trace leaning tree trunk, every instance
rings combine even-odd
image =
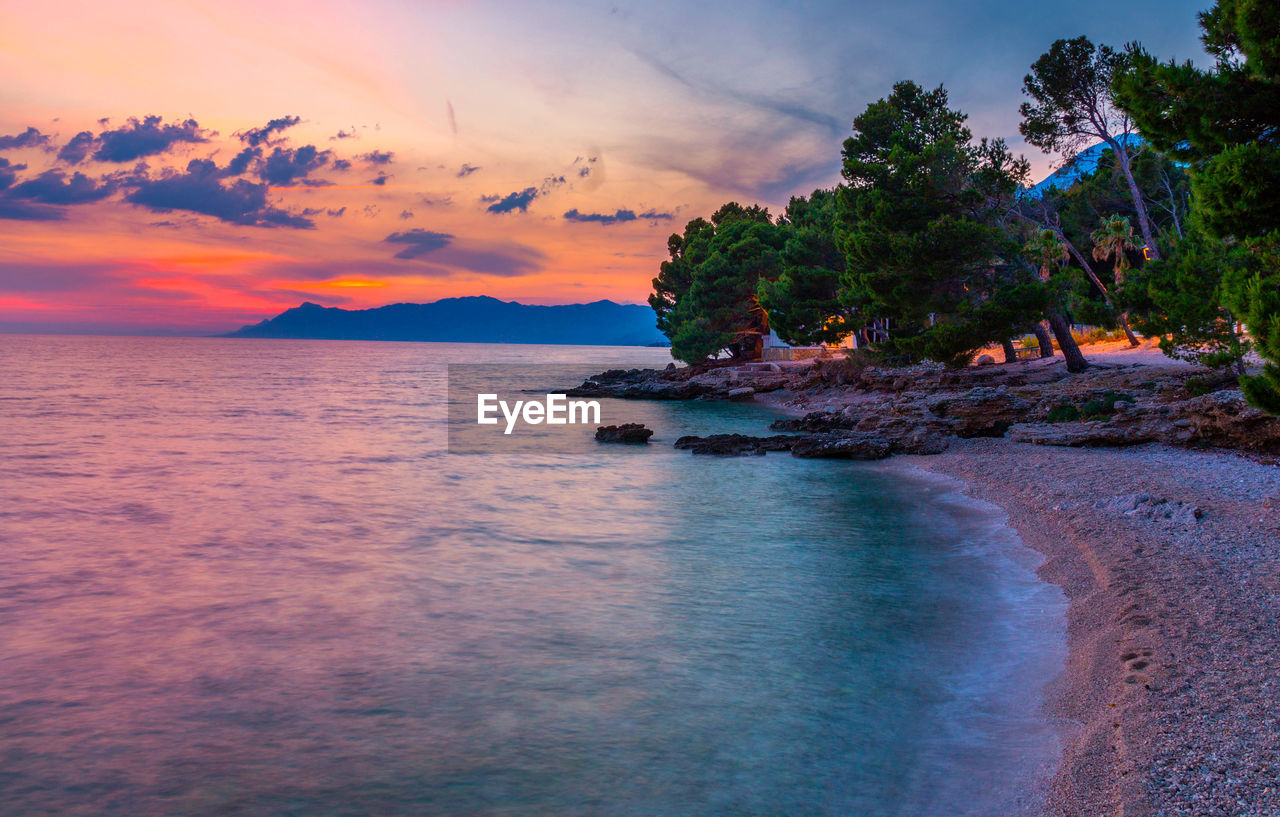
[[[1132,172],[1129,156],[1126,149],[1114,140],[1109,140],[1117,158],[1118,166],[1125,178],[1137,215],[1139,227],[1146,244],[1150,249],[1150,258],[1158,261],[1161,257],[1154,236],[1148,211],[1140,189],[1137,184]]]
[[[1128,310],[1119,314],[1119,323],[1124,332],[1131,347],[1138,347],[1140,343],[1131,329],[1128,320]],[[1121,287],[1125,281],[1124,270],[1117,264],[1115,271],[1115,282],[1117,287]]]
[[[1051,328],[1065,359],[1067,370],[1072,373],[1078,373],[1084,371],[1089,365],[1070,331],[1070,326],[1064,316],[1057,309],[1053,309],[1048,312],[1048,320]]]
[[[1120,313],[1119,322],[1131,347],[1136,347],[1140,345],[1140,342],[1130,327],[1128,321],[1128,312]]]
[[[1013,343],[1011,339],[1006,338],[1002,340],[1002,346],[1005,357],[1005,363],[1014,363],[1017,359],[1016,351]]]
[[[1039,345],[1039,353],[1041,358],[1050,358],[1054,356],[1053,345],[1048,326],[1046,321],[1041,321],[1033,326],[1032,330],[1034,333]]]
[[[1059,228],[1057,234],[1068,250],[1081,266],[1088,277],[1098,288],[1102,295],[1107,306],[1114,312],[1116,308],[1111,299],[1109,291],[1097,276],[1093,269],[1074,245]],[[1119,323],[1125,334],[1128,341],[1133,348],[1140,345],[1138,340],[1130,328],[1127,318],[1127,312],[1119,314]]]

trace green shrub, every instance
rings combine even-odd
[[[1080,410],[1068,403],[1061,403],[1052,408],[1047,415],[1047,422],[1054,423],[1072,422],[1080,419]]]
[[[1194,396],[1202,396],[1215,390],[1215,388],[1203,378],[1194,376],[1186,378],[1185,385],[1187,392]]]
[[[1088,401],[1079,406],[1064,402],[1053,407],[1048,413],[1046,418],[1049,423],[1057,423],[1103,419],[1114,414],[1116,403],[1123,402],[1134,403],[1134,398],[1130,395],[1108,390],[1098,398]]]
[[[1115,413],[1115,403],[1120,402],[1127,402],[1132,404],[1135,400],[1132,396],[1111,391],[1107,391],[1098,399],[1089,401],[1080,407],[1079,412],[1083,419],[1101,419],[1110,416]]]

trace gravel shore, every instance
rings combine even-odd
[[[1280,466],[1235,454],[1151,445],[1119,449],[1046,448],[996,439],[958,440],[943,455],[903,457],[896,461],[962,479],[974,496],[1002,507],[1027,544],[1047,556],[1040,576],[1063,587],[1070,600],[1068,667],[1049,689],[1050,716],[1061,721],[1065,749],[1046,812],[1052,816],[1177,815],[1280,816]]]

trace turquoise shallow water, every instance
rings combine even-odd
[[[721,460],[695,458],[668,445],[678,434],[728,430],[762,432],[768,418],[751,406],[704,403],[632,403],[610,409],[659,430],[648,448],[598,446],[584,437],[582,453],[462,455],[446,453],[445,362],[558,362],[589,372],[613,363],[665,362],[665,350],[334,342],[0,336],[0,815],[1015,815],[1035,808],[1034,784],[1057,759],[1057,738],[1038,712],[1041,686],[1062,667],[1064,600],[1057,588],[1036,581],[1033,560],[991,510],[967,501],[952,486],[895,465],[800,461],[784,456]]]

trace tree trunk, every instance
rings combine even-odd
[[[1069,325],[1064,316],[1057,309],[1053,309],[1048,312],[1048,321],[1066,362],[1067,370],[1072,373],[1078,373],[1084,371],[1089,365],[1071,334]]]
[[[1016,351],[1013,343],[1011,339],[1006,338],[1002,340],[1002,345],[1005,357],[1005,363],[1014,363],[1017,359]]]
[[[1110,145],[1116,154],[1118,165],[1126,180],[1137,215],[1140,229],[1147,246],[1150,250],[1150,260],[1159,260],[1161,256],[1152,231],[1151,222],[1145,201],[1133,175],[1130,163],[1130,158],[1125,147],[1121,146],[1117,140],[1111,138]]]
[[[1128,321],[1128,313],[1126,312],[1119,315],[1119,322],[1131,347],[1136,347],[1140,345],[1140,342],[1130,327]]]
[[[1122,328],[1131,347],[1138,347],[1140,343],[1131,329],[1128,322],[1128,311],[1119,314],[1119,323]],[[1125,279],[1125,270],[1119,265],[1120,256],[1117,256],[1118,261],[1114,271],[1115,283],[1118,288],[1124,285]],[[1122,248],[1119,252],[1125,252]]]
[[[1166,172],[1161,167],[1161,180],[1166,189],[1170,202],[1169,210],[1172,217],[1176,233],[1180,240],[1184,237],[1180,219],[1178,215],[1178,204],[1173,192],[1170,181]]]
[[[1054,230],[1059,238],[1068,249],[1071,254],[1082,267],[1084,272],[1097,287],[1103,296],[1107,306],[1114,311],[1115,307],[1110,297],[1108,288],[1103,284],[1087,261],[1061,229]]]
[[[1034,325],[1033,330],[1039,345],[1039,353],[1041,358],[1050,358],[1054,356],[1052,341],[1048,327],[1047,321],[1042,321]]]

